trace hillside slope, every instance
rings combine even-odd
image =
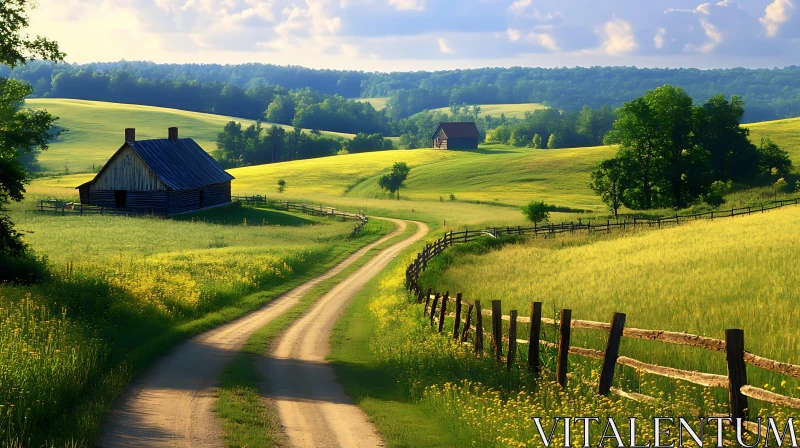
[[[534,111],[547,108],[545,105],[537,103],[523,103],[521,104],[487,104],[479,105],[481,108],[480,117],[484,117],[490,115],[496,118],[503,114],[508,118],[524,118],[526,112],[534,112]],[[435,109],[432,110],[449,113],[450,108],[446,107]]]
[[[499,205],[521,205],[533,200],[542,200],[561,207],[605,213],[606,208],[588,187],[590,173],[599,161],[614,154],[616,148],[604,147],[540,150],[494,145],[471,151],[451,151],[426,149],[371,152],[240,168],[229,171],[237,178],[233,183],[234,194],[260,194],[354,209],[367,208],[385,210],[394,216],[414,217],[413,211],[425,210],[428,217],[476,216],[469,222],[481,222],[508,218],[516,223],[522,217],[515,207],[491,207],[460,203],[477,201]],[[796,165],[800,166],[800,118],[750,125],[754,142],[758,143],[762,137],[769,136],[790,153]],[[91,178],[89,174],[38,179],[29,187],[30,196],[75,197],[74,187]],[[387,194],[378,188],[377,178],[396,162],[406,162],[413,168],[400,197],[413,201],[389,201]],[[278,196],[274,189],[279,179],[284,179],[288,184],[285,194]],[[95,141],[87,136],[87,142]],[[451,201],[451,193],[456,201]]]
[[[246,119],[157,107],[68,99],[32,99],[25,102],[27,106],[36,109],[45,109],[58,118],[57,126],[69,130],[56,141],[52,142],[48,151],[42,153],[39,159],[45,171],[54,172],[90,172],[93,164],[98,165],[102,164],[122,145],[125,127],[137,128],[137,139],[166,138],[167,128],[173,126],[179,127],[180,136],[194,138],[207,152],[215,149],[216,136],[223,128],[226,123],[232,120],[242,123],[246,126],[255,122]],[[326,134],[349,138],[351,134],[324,132]],[[279,125],[291,130],[291,126]]]

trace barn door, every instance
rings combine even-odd
[[[127,191],[123,190],[115,190],[114,192],[115,204],[115,208],[124,208],[126,207],[126,203]]]

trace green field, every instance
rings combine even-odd
[[[98,166],[104,163],[124,142],[124,129],[128,127],[137,128],[136,139],[166,138],[168,127],[177,126],[181,137],[192,138],[209,153],[216,148],[216,136],[231,119],[249,126],[254,120],[147,106],[67,99],[32,99],[25,102],[27,106],[36,109],[45,109],[58,118],[57,126],[69,130],[56,141],[52,142],[48,151],[42,153],[39,159],[44,169],[49,172],[63,173],[67,169],[71,172],[90,172],[93,164]],[[349,138],[350,134],[323,132],[326,134]],[[281,127],[292,129],[290,125]]]
[[[386,214],[435,222],[446,220],[453,224],[518,224],[522,217],[515,207],[533,200],[541,200],[568,209],[590,211],[595,214],[606,214],[606,208],[588,187],[590,172],[599,161],[614,154],[615,148],[601,147],[543,150],[496,145],[489,145],[473,151],[411,150],[397,150],[354,154],[232,169],[234,194],[266,194],[276,198],[322,203],[346,209],[363,209],[375,214]],[[762,136],[769,136],[790,153],[796,164],[800,165],[800,118],[750,125],[754,141],[758,142]],[[37,179],[29,188],[32,197],[74,198],[77,194],[74,187],[90,179],[90,174]],[[394,163],[402,160],[412,167],[406,188],[401,191],[401,201],[390,200],[377,186],[377,178]],[[285,179],[288,185],[286,192],[278,196],[274,189],[278,179]],[[552,219],[577,219],[577,216],[556,216]],[[474,204],[478,201],[490,204],[514,206],[509,207]]]
[[[479,105],[481,109],[479,117],[485,117],[490,115],[498,119],[502,113],[507,118],[524,118],[526,112],[533,112],[537,110],[546,109],[547,106],[537,103],[524,103],[522,104],[489,104]],[[449,113],[450,111],[449,107],[441,107],[443,108],[433,109],[435,111]]]
[[[724,340],[724,329],[740,328],[745,330],[747,351],[783,362],[797,363],[800,335],[795,324],[800,318],[800,309],[796,305],[800,297],[793,283],[800,273],[796,252],[790,249],[800,244],[800,205],[783,209],[732,219],[701,221],[659,231],[629,232],[600,237],[579,236],[533,241],[513,245],[481,255],[461,255],[441,274],[432,274],[426,282],[437,289],[462,292],[465,298],[487,302],[502,299],[504,312],[516,308],[523,315],[529,312],[531,302],[540,300],[549,316],[562,307],[572,309],[574,319],[609,321],[613,312],[627,313],[626,327],[694,333]],[[626,340],[621,354],[652,363],[725,375],[724,356],[693,349],[676,349],[665,344]],[[751,384],[772,384],[776,376],[751,369]],[[789,379],[781,393],[800,397],[800,381]],[[576,345],[588,342],[577,337]]]
[[[386,107],[386,103],[389,98],[387,97],[376,97],[372,98],[357,98],[353,100],[360,102],[366,102],[370,104],[377,110],[381,110]]]
[[[0,340],[3,344],[0,396],[1,445],[15,446],[12,441],[32,437],[39,447],[46,439],[55,440],[54,446],[66,446],[67,440],[82,441],[78,445],[89,446],[103,413],[128,382],[154,359],[182,339],[230,320],[256,308],[297,284],[324,271],[354,250],[388,231],[381,223],[370,223],[360,235],[350,239],[353,223],[278,211],[229,206],[171,219],[107,216],[47,216],[17,208],[10,214],[36,254],[46,256],[51,278],[31,287],[0,285]]]

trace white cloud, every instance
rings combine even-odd
[[[638,45],[635,38],[631,24],[623,19],[616,18],[605,23],[603,27],[603,32],[605,39],[603,43],[603,50],[609,55],[616,56],[630,53],[637,49]]]
[[[721,32],[711,23],[706,20],[701,20],[701,25],[707,37],[707,39],[705,43],[699,47],[691,44],[686,46],[686,51],[693,51],[703,53],[710,53],[720,44],[724,42],[724,38]]]
[[[531,32],[527,37],[528,40],[545,48],[551,51],[558,51],[559,48],[556,42],[552,36],[546,33],[539,33]]]
[[[708,15],[710,14],[711,3],[706,3],[699,5],[696,9],[696,11],[703,14]]]
[[[549,21],[560,15],[559,11],[553,12],[548,12],[544,13],[539,9],[535,7],[533,0],[515,0],[508,8],[508,12],[516,16],[533,18],[540,21]]]
[[[759,19],[764,26],[768,36],[773,37],[777,36],[780,30],[781,26],[791,18],[794,6],[792,0],[775,0],[765,8],[765,16]]]
[[[522,14],[529,7],[533,5],[533,0],[517,0],[508,7],[509,12],[516,14]]]
[[[449,47],[445,39],[443,38],[439,38],[438,41],[439,48],[442,54],[452,54],[453,50]]]
[[[668,31],[664,28],[659,28],[658,32],[657,33],[654,37],[654,43],[656,48],[661,50],[664,46],[664,38],[667,32]]]
[[[425,0],[389,0],[389,4],[393,6],[398,10],[421,11],[425,10]]]
[[[520,40],[521,36],[521,34],[519,30],[508,28],[506,31],[509,41],[514,42],[516,42]]]

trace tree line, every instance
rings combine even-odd
[[[260,121],[243,129],[241,123],[230,121],[217,136],[216,150],[212,151],[213,157],[225,168],[274,163],[295,160],[315,158],[341,154],[393,149],[392,142],[381,135],[360,133],[350,140],[338,137],[328,137],[317,131],[304,132],[299,128],[288,129],[275,125],[265,128]]]
[[[768,139],[758,147],[749,140],[749,129],[740,126],[745,112],[743,98],[734,96],[728,99],[723,95],[717,95],[696,106],[691,96],[683,89],[667,85],[649,91],[643,96],[626,103],[617,112],[618,117],[603,141],[608,145],[620,145],[615,157],[602,161],[592,176],[591,187],[616,215],[621,205],[634,210],[661,208],[686,208],[701,199],[712,205],[719,205],[727,185],[756,183],[760,180],[780,178],[790,173],[793,168],[789,155]]]
[[[523,120],[505,120],[505,123],[498,124],[488,131],[485,139],[487,143],[507,144],[519,147],[528,147],[538,149],[548,149],[593,146],[602,145],[606,133],[612,128],[616,115],[614,110],[607,104],[597,110],[585,106],[578,112],[561,112],[551,108],[538,110],[526,113]]]
[[[680,85],[693,97],[708,98],[720,92],[728,96],[738,96],[749,105],[742,121],[751,122],[800,116],[800,67],[794,66],[778,69],[642,69],[631,67],[558,68],[554,69],[513,67],[423,72],[366,73],[357,71],[317,70],[294,66],[285,67],[266,64],[221,65],[213,64],[160,64],[122,61],[113,63],[73,64],[55,64],[48,62],[34,62],[14,68],[0,67],[0,75],[19,79],[34,85],[34,96],[61,97],[144,104],[223,114],[255,119],[262,116],[271,99],[270,89],[282,89],[281,93],[306,89],[332,97],[337,95],[344,99],[378,97],[389,97],[386,114],[395,121],[426,110],[460,104],[542,103],[559,110],[576,113],[585,105],[597,110],[607,104],[615,108],[661,85]],[[321,129],[344,131],[321,126],[312,126]]]

